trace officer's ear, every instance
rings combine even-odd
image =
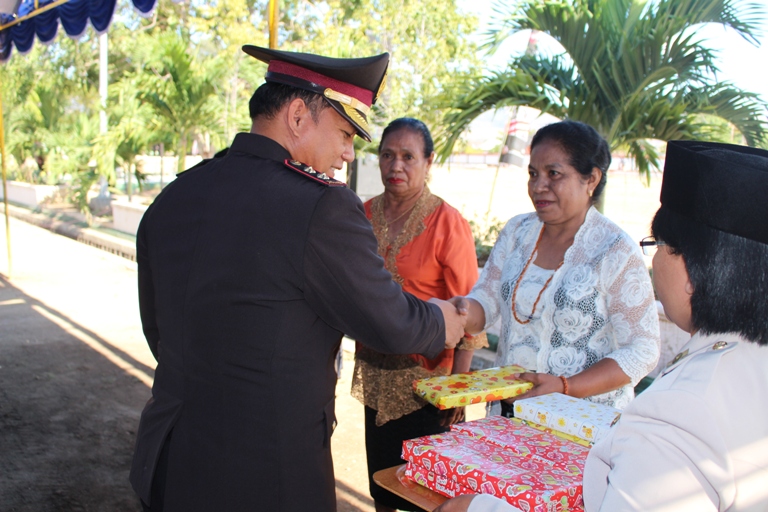
[[[295,98],[289,103],[286,114],[289,130],[292,136],[299,137],[306,126],[307,121],[311,121],[311,112],[302,98]]]

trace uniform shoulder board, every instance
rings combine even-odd
[[[330,177],[324,173],[316,171],[312,167],[295,160],[286,159],[284,162],[285,166],[294,171],[312,180],[327,186],[336,187],[346,187],[345,183]]]
[[[716,342],[713,344],[702,347],[692,352],[687,349],[677,354],[666,366],[661,375],[665,375],[675,369],[688,359],[691,358],[709,353],[718,353],[722,354],[727,353],[735,349],[739,344],[739,342],[735,341],[726,342],[721,340]]]

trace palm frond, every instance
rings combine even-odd
[[[742,91],[729,83],[721,83],[711,86],[707,86],[690,91],[686,96],[686,100],[689,105],[688,112],[714,115],[734,125],[744,137],[748,145],[757,146],[768,133],[768,108],[758,95]]]
[[[612,148],[625,148],[636,161],[640,172],[649,178],[651,169],[658,166],[657,148],[650,140],[661,140],[723,137],[722,122],[728,123],[741,133],[750,146],[768,141],[767,104],[756,95],[739,90],[730,83],[716,83],[717,55],[696,30],[702,24],[717,23],[735,31],[754,44],[765,15],[765,8],[757,3],[739,0],[523,0],[495,4],[496,20],[487,34],[486,48],[495,49],[509,36],[520,30],[538,30],[554,38],[564,49],[564,54],[552,56],[527,55],[512,60],[507,71],[469,82],[467,88],[456,95],[439,138],[441,159],[447,158],[456,140],[473,119],[483,112],[503,106],[524,105],[549,111],[558,117],[578,120],[592,125],[608,140]],[[723,119],[717,127],[711,122],[714,118]]]
[[[489,76],[468,82],[461,91],[449,91],[448,96],[454,98],[451,102],[451,108],[445,116],[442,124],[435,137],[439,161],[445,161],[450,155],[456,142],[462,133],[476,117],[488,110],[517,105],[527,105],[540,110],[562,116],[566,113],[560,101],[560,93],[528,73],[520,72],[513,73],[499,72]]]

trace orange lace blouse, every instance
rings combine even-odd
[[[373,224],[373,229],[379,243],[379,254],[385,259],[385,266],[404,290],[424,300],[434,297],[442,299],[468,294],[478,277],[477,260],[470,226],[457,210],[425,189],[393,244],[388,244],[387,225],[384,215],[382,194],[364,203],[366,214]],[[437,358],[430,360],[420,355],[386,355],[377,353],[358,342],[352,388],[352,394],[364,404],[378,411],[377,424],[382,424],[419,409],[427,403],[412,393],[412,380],[438,375],[451,374],[454,350],[445,350]],[[473,349],[488,346],[485,334],[462,340],[459,349]]]

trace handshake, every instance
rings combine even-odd
[[[428,302],[435,304],[441,309],[444,318],[446,337],[445,345],[446,349],[454,349],[466,332],[472,333],[481,331],[484,326],[484,315],[482,312],[482,308],[476,301],[460,296],[456,296],[446,301],[434,298],[430,299]]]

